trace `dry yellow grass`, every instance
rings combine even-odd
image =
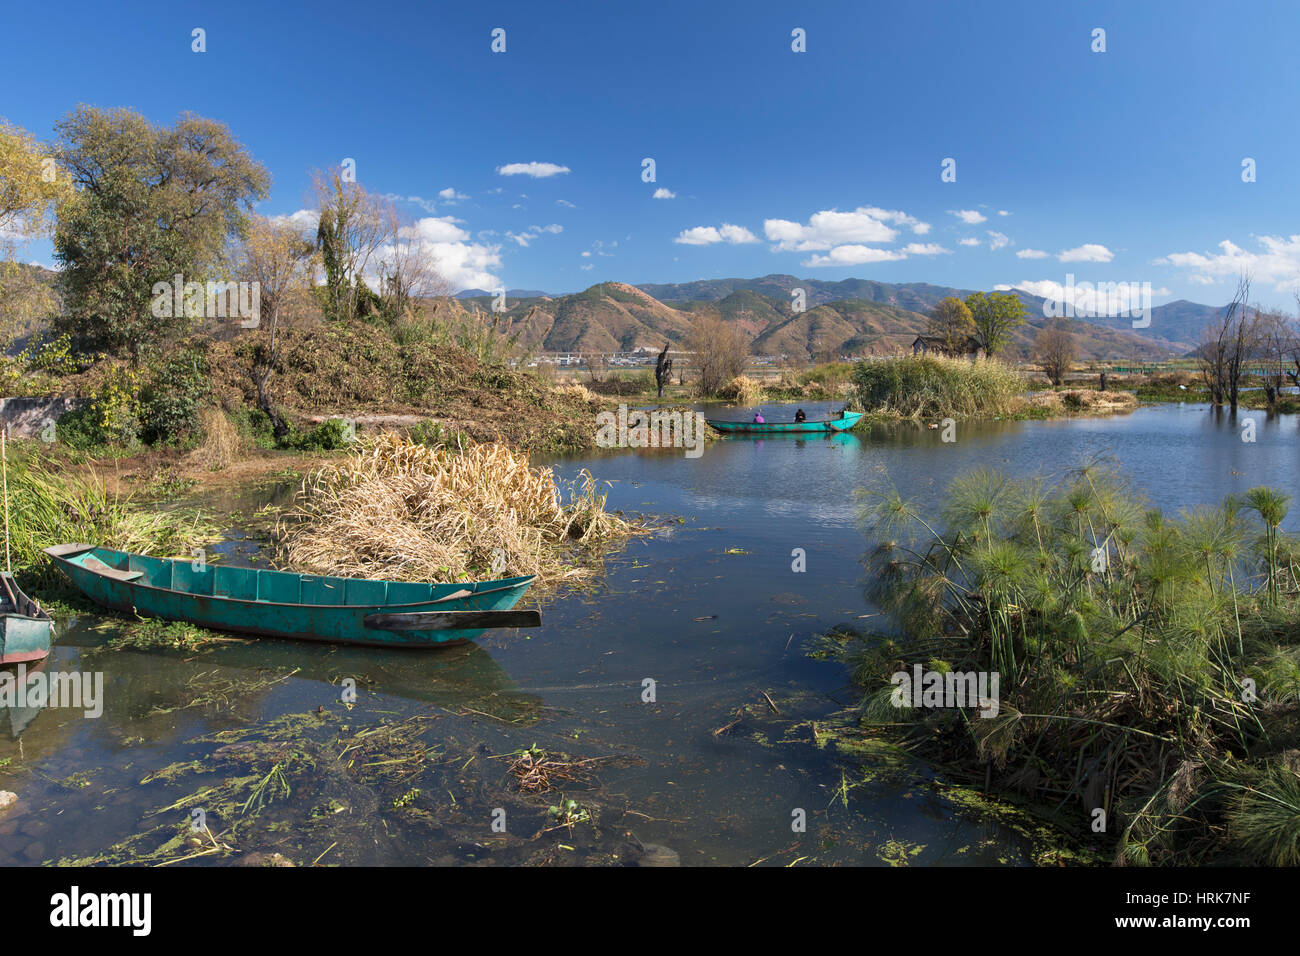
[[[590,390],[585,385],[575,382],[558,385],[555,390],[558,394],[571,396],[581,400],[590,404],[600,404],[601,398]]]
[[[425,446],[388,432],[363,442],[345,461],[325,466],[305,480],[296,508],[280,526],[281,558],[294,570],[336,575],[444,582],[534,573],[544,584],[584,577],[590,569],[572,563],[572,545],[615,542],[644,529],[605,510],[606,497],[586,470],[573,483],[558,484],[551,468],[532,468],[524,456],[496,443],[470,444],[462,450]]]
[[[203,440],[190,456],[196,462],[200,462],[210,470],[219,470],[230,466],[239,456],[243,449],[243,442],[235,426],[221,410],[216,408],[205,408],[200,413],[200,424]]]
[[[1045,392],[1034,396],[1027,400],[1031,406],[1046,408],[1057,414],[1104,415],[1130,411],[1136,408],[1139,403],[1137,398],[1132,392],[1122,391],[1109,391],[1103,392],[1087,389],[1077,389],[1058,392]]]
[[[718,397],[740,405],[753,405],[761,403],[764,399],[764,391],[760,382],[746,375],[738,375],[728,382],[718,391]]]

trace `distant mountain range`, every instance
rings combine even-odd
[[[602,283],[576,294],[551,296],[531,290],[507,291],[504,324],[528,346],[547,351],[620,351],[643,346],[657,350],[666,342],[680,345],[697,316],[707,313],[738,324],[757,354],[784,354],[808,361],[846,354],[887,354],[908,346],[927,327],[929,310],[945,296],[967,297],[971,291],[922,283],[891,284],[855,278],[832,282],[772,274],[753,279],[715,279],[676,284]],[[1182,300],[1153,308],[1149,327],[1133,330],[1130,317],[1076,319],[1073,326],[1081,359],[1156,359],[1189,353],[1205,328],[1223,309]],[[1018,356],[1029,355],[1037,331],[1049,320],[1042,309],[1045,299],[1017,290],[1029,313],[1026,325],[1014,331],[1008,352]],[[482,290],[468,290],[456,296],[463,307],[491,309],[492,295]],[[791,292],[798,287],[804,290],[805,311],[794,313]]]

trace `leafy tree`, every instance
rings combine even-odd
[[[1025,323],[1027,311],[1019,297],[1011,293],[997,292],[988,293],[978,292],[966,297],[965,302],[971,313],[975,327],[988,355],[1001,352],[1009,339],[1011,330]]]
[[[961,352],[967,339],[977,331],[973,321],[971,311],[961,300],[951,296],[943,299],[934,306],[929,317],[929,331],[931,335],[942,340],[945,350],[951,354],[957,354]]]
[[[134,111],[80,106],[57,124],[56,157],[76,191],[60,205],[54,245],[56,258],[64,265],[59,281],[65,304],[59,328],[73,334],[80,346],[129,355],[138,363],[142,350],[182,332],[203,307],[192,301],[176,315],[152,315],[153,285],[182,276],[182,282],[203,282],[230,237],[242,234],[252,202],[266,195],[270,177],[223,124],[185,112],[172,128],[156,126]]]
[[[46,235],[51,229],[57,204],[69,191],[70,180],[58,176],[51,156],[24,130],[0,119],[0,313],[6,320],[0,331],[0,352],[6,347],[17,332],[57,311],[57,301],[49,284],[39,279],[39,270],[15,262],[15,241]]]

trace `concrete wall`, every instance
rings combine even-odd
[[[80,398],[38,398],[13,397],[0,399],[0,424],[7,428],[10,437],[37,438],[53,434],[47,430],[65,413],[84,404],[88,400]]]

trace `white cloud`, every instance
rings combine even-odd
[[[1010,211],[1004,210],[998,210],[997,213],[998,215],[1003,217],[1011,215]]]
[[[936,243],[909,243],[903,247],[901,251],[905,255],[927,255],[950,254],[949,250]]]
[[[671,199],[676,198],[676,194],[667,188],[659,187],[653,194],[652,198],[657,199]]]
[[[469,199],[468,195],[457,192],[454,188],[449,187],[438,192],[439,199],[446,203],[453,203]]]
[[[443,217],[427,217],[419,219],[413,225],[404,227],[399,230],[399,238],[432,242],[459,242],[469,238],[469,234],[457,224],[461,221],[451,216]]]
[[[563,227],[557,223],[546,226],[532,226],[520,233],[507,232],[505,236],[523,247],[528,246],[532,240],[537,238],[543,233],[558,234],[563,231]]]
[[[990,229],[987,234],[990,238],[990,249],[995,250],[1005,247],[1010,244],[1011,240],[1004,234]]]
[[[999,284],[994,287],[997,291],[1021,290],[1057,303],[1063,303],[1072,298],[1075,313],[1083,317],[1099,315],[1123,315],[1151,306],[1153,302],[1144,300],[1140,283],[1126,281],[1112,284],[1101,283],[1105,288],[1099,289],[1091,282],[1076,283],[1070,288],[1053,280],[1023,280],[1013,285]],[[1162,287],[1150,290],[1150,297],[1170,295],[1170,289]]]
[[[268,217],[274,225],[281,226],[288,225],[300,232],[305,233],[310,232],[314,233],[318,226],[319,220],[319,214],[317,210],[301,209],[291,214]]]
[[[591,263],[580,266],[580,270],[587,271],[594,269],[594,263]]]
[[[968,225],[976,225],[985,222],[987,217],[976,210],[949,210],[950,214],[955,216]]]
[[[725,223],[719,227],[699,226],[684,230],[674,239],[674,243],[689,245],[707,245],[723,242],[734,244],[752,243],[758,241],[757,237],[746,228]]]
[[[568,208],[576,208],[575,204],[566,200],[562,199],[557,199],[555,204]]]
[[[501,267],[500,246],[469,242],[470,235],[457,224],[458,220],[449,216],[423,218],[399,230],[397,242],[404,246],[403,253],[416,255],[426,261],[456,289],[475,288],[494,288],[502,284],[495,270]],[[396,251],[392,244],[378,250],[374,260],[375,267],[386,258],[391,258]]]
[[[784,219],[769,219],[764,221],[764,232],[767,239],[775,243],[774,251],[816,251],[827,250],[844,243],[881,243],[893,241],[899,233],[893,226],[910,228],[916,235],[925,235],[931,226],[899,210],[887,210],[876,207],[860,207],[850,212],[841,212],[835,209],[819,211],[813,214],[806,225]]]
[[[1174,253],[1155,260],[1156,264],[1173,266],[1193,271],[1188,280],[1204,286],[1226,280],[1234,280],[1243,272],[1249,273],[1254,281],[1273,284],[1277,291],[1300,289],[1300,235],[1282,236],[1255,236],[1261,249],[1257,252],[1246,251],[1229,240],[1218,242],[1219,253],[1206,254],[1190,252]]]
[[[1104,245],[1089,243],[1059,253],[1058,260],[1063,263],[1074,262],[1098,262],[1107,263],[1113,260],[1114,254]]]
[[[1016,252],[1016,256],[1021,259],[1030,259],[1034,260],[1047,258],[1050,254],[1042,250],[1030,249],[1023,249]]]
[[[847,266],[889,261],[898,261],[906,258],[906,254],[899,250],[884,249],[857,244],[838,245],[825,255],[814,255],[802,263],[806,267]]]
[[[964,238],[959,240],[959,244],[964,246],[973,247],[980,246],[982,241],[978,238]]]
[[[524,175],[535,178],[546,178],[556,175],[569,173],[570,169],[566,166],[545,162],[530,162],[528,163],[513,163],[498,167],[496,171],[501,175],[509,176],[518,175]]]

